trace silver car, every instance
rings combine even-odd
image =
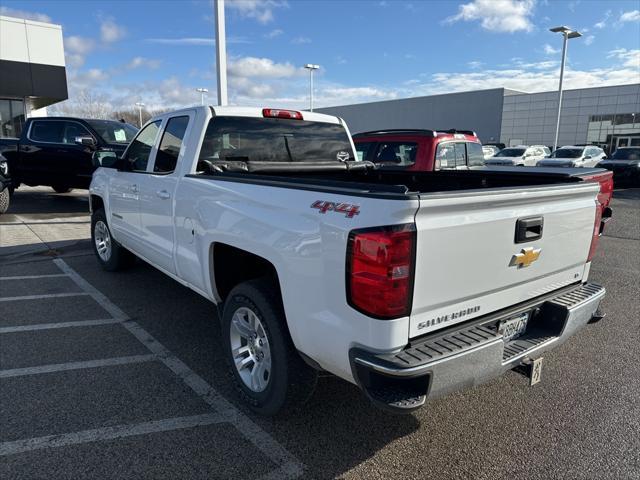
[[[594,146],[564,146],[554,151],[550,156],[537,162],[537,166],[543,166],[547,167],[551,166],[562,167],[594,167],[597,163],[606,158],[606,155],[600,147]]]

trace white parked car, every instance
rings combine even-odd
[[[97,260],[107,272],[126,267],[137,256],[217,305],[222,334],[220,341],[241,398],[255,411],[269,415],[308,399],[320,371],[329,372],[359,386],[376,405],[397,412],[408,412],[422,406],[426,400],[481,383],[517,366],[528,369],[532,383],[540,379],[542,353],[559,345],[585,325],[602,317],[598,310],[605,288],[588,282],[589,266],[600,237],[602,209],[600,181],[580,181],[561,170],[540,176],[535,170],[386,171],[369,162],[356,161],[354,145],[343,119],[317,113],[257,108],[201,106],[163,114],[150,120],[134,138],[121,158],[104,151],[90,186],[93,244]],[[568,357],[554,360],[554,375]]]
[[[485,164],[489,166],[535,166],[537,162],[545,157],[545,153],[542,147],[514,146],[516,147],[508,147],[500,151],[491,158],[486,160]]]
[[[600,147],[594,146],[564,146],[554,151],[550,156],[538,162],[537,165],[547,167],[551,166],[562,167],[594,167],[602,160],[606,158],[606,154]]]
[[[482,147],[484,159],[486,160],[492,157],[500,151],[500,148],[496,146],[490,145],[483,145]]]

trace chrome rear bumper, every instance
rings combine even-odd
[[[544,299],[538,303],[530,302],[520,308],[488,316],[472,324],[434,334],[410,345],[400,352],[388,354],[375,354],[356,347],[349,352],[355,379],[372,401],[382,407],[400,412],[410,411],[423,405],[427,398],[436,398],[451,392],[480,384],[526,362],[561,344],[599,314],[598,308],[606,290],[599,285],[587,283]],[[532,311],[525,335],[506,343],[497,327],[498,321],[523,311]]]

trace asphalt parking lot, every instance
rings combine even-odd
[[[87,204],[83,191],[59,196],[46,189],[18,190],[9,213],[0,217],[0,476],[5,479],[60,478],[380,478],[453,479],[548,478],[640,479],[640,189],[617,190],[613,198],[614,220],[608,227],[591,270],[591,278],[609,290],[603,306],[608,317],[580,332],[564,346],[546,355],[542,383],[530,388],[525,378],[513,372],[480,387],[436,400],[411,416],[392,416],[371,407],[357,388],[332,376],[323,376],[306,410],[285,418],[266,419],[254,416],[237,403],[223,357],[214,305],[142,262],[125,273],[103,273],[90,252]]]

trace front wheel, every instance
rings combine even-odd
[[[107,271],[114,271],[121,270],[130,266],[135,260],[135,256],[114,240],[109,229],[104,210],[100,209],[93,212],[91,219],[92,245],[96,256],[103,269]]]
[[[225,302],[222,321],[223,338],[226,356],[240,397],[252,410],[264,415],[274,415],[284,410],[292,409],[304,403],[312,395],[317,379],[317,372],[305,363],[296,350],[287,330],[286,321],[279,291],[271,280],[261,279],[242,283],[233,289]]]

